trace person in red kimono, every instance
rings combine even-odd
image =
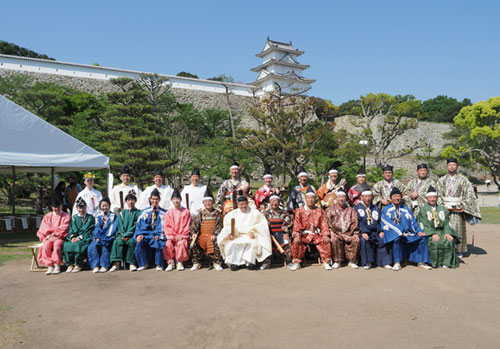
[[[353,186],[349,189],[348,194],[349,204],[353,207],[361,203],[361,195],[363,191],[365,191],[368,186],[366,183],[366,172],[364,167],[360,167],[360,168],[357,172],[356,178],[357,184]]]
[[[272,186],[273,177],[270,170],[268,166],[266,166],[265,173],[263,177],[264,185],[255,193],[254,198],[255,204],[258,210],[262,212],[269,207],[269,200],[272,195],[279,195],[279,190]]]
[[[333,269],[330,265],[331,259],[330,233],[329,231],[325,213],[320,207],[316,205],[316,190],[310,186],[305,194],[306,204],[296,210],[293,229],[293,237],[291,249],[293,263],[290,269],[293,271],[300,269],[300,264],[304,256],[308,244],[315,244],[319,252],[323,266],[327,270]]]
[[[37,235],[42,244],[39,250],[38,259],[41,264],[49,267],[45,275],[58,274],[61,272],[60,266],[64,264],[62,256],[62,248],[69,231],[70,215],[62,211],[63,206],[61,201],[55,194],[52,198],[51,205],[52,211],[44,216],[40,225]]]
[[[177,188],[175,189],[172,195],[171,200],[173,207],[165,213],[164,218],[163,232],[167,238],[163,252],[164,258],[167,263],[166,271],[170,271],[174,269],[175,262],[177,262],[177,270],[181,271],[185,269],[183,263],[189,259],[188,252],[188,242],[190,235],[191,214],[188,209],[181,207],[181,196]]]
[[[353,207],[349,207],[346,202],[346,193],[340,190],[337,194],[337,203],[333,206],[327,209],[326,214],[327,222],[330,229],[334,263],[332,267],[337,270],[343,261],[347,258],[349,266],[354,269],[358,269],[357,258],[360,242],[358,232],[358,221],[357,214]]]

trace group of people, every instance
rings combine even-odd
[[[393,178],[393,169],[390,165],[383,168],[383,179],[370,188],[363,167],[358,171],[355,184],[347,191],[345,179],[339,179],[338,168],[330,168],[328,181],[317,190],[309,182],[309,175],[302,166],[297,175],[299,183],[290,189],[287,200],[283,203],[279,189],[273,186],[273,177],[268,168],[263,175],[264,184],[253,196],[248,182],[241,178],[239,165],[235,163],[229,168],[231,178],[221,184],[215,200],[208,187],[200,183],[200,171],[193,169],[190,185],[184,187],[181,192],[166,185],[161,171],[157,170],[153,175],[154,184],[143,191],[130,183],[131,176],[130,169],[124,165],[120,172],[121,184],[115,186],[108,197],[103,198],[100,192],[93,188],[94,177],[90,172],[84,176],[85,188],[79,192],[74,204],[72,216],[62,211],[62,203],[57,195],[51,199],[52,212],[45,215],[37,234],[42,243],[38,257],[41,264],[48,266],[47,275],[60,273],[64,264],[67,272],[79,272],[87,263],[94,273],[114,272],[124,267],[132,271],[141,271],[153,265],[158,271],[184,270],[186,262],[192,261],[191,271],[200,269],[206,260],[210,269],[221,271],[226,264],[233,271],[246,267],[252,270],[269,268],[274,257],[294,271],[300,269],[307,254],[313,258],[317,255],[325,270],[337,269],[345,264],[355,269],[362,267],[367,270],[377,266],[396,271],[400,270],[403,263],[409,262],[428,270],[439,267],[456,268],[467,251],[466,223],[475,224],[481,217],[471,184],[466,177],[458,174],[458,159],[447,159],[448,174],[436,181],[431,178],[426,164],[418,164],[415,178],[405,185]]]

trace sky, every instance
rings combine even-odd
[[[252,82],[258,75],[250,70],[262,61],[255,56],[264,46],[267,36],[274,40],[292,42],[295,47],[305,51],[298,62],[311,65],[303,75],[316,80],[308,94],[331,100],[336,105],[368,93],[411,94],[422,101],[442,94],[459,99],[469,98],[474,102],[500,95],[500,0],[443,0],[299,1],[240,1],[234,0],[166,1],[91,1],[49,1],[1,0],[0,40],[11,42],[62,61],[105,66],[174,75],[183,70],[207,78],[225,74],[240,82]]]

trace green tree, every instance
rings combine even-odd
[[[224,74],[222,74],[215,77],[209,78],[207,80],[217,81],[230,83],[234,83],[234,78],[231,76],[227,76]]]
[[[450,146],[443,150],[442,157],[448,157],[452,155],[459,156],[473,155],[475,161],[485,168],[489,170],[495,182],[499,187],[500,165],[500,97],[493,97],[486,101],[482,101],[469,106],[463,107],[454,119],[455,125],[462,130],[466,131],[458,140],[454,146]]]
[[[465,99],[461,102],[453,98],[441,95],[434,98],[426,100],[422,104],[423,119],[434,122],[453,122],[454,117],[458,114],[463,107],[471,105],[470,99]]]
[[[182,71],[178,73],[175,75],[179,77],[183,77],[190,78],[198,79],[200,78],[196,75],[188,72]]]
[[[2,54],[18,56],[34,58],[38,58],[51,60],[55,60],[54,58],[48,57],[48,56],[44,54],[40,54],[36,52],[23,47],[21,47],[13,43],[8,42],[0,40],[0,53]]]

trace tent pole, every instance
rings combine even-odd
[[[51,194],[55,193],[54,192],[54,188],[55,190],[54,185],[55,187],[54,178],[54,167],[51,167],[51,181],[50,179],[51,187]]]
[[[12,166],[12,179],[13,181],[11,194],[12,202],[12,215],[15,216],[15,187],[16,177],[15,168],[16,167]]]

